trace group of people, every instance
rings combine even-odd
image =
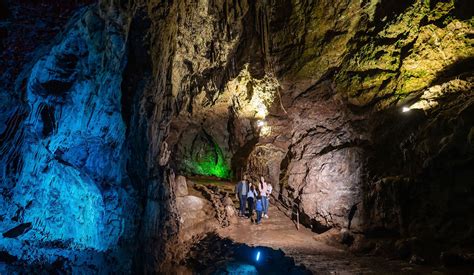
[[[240,217],[250,218],[253,223],[260,224],[262,219],[263,218],[268,218],[269,198],[273,190],[272,185],[266,182],[264,176],[261,177],[259,182],[255,184],[249,182],[246,175],[244,175],[242,180],[237,183],[235,187],[235,193],[238,198],[240,203],[239,214]],[[254,210],[257,212],[256,221],[253,217]],[[248,211],[246,210],[248,205]]]

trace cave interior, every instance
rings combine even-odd
[[[275,274],[392,273],[458,272],[470,274],[474,271],[474,4],[473,0],[176,0],[172,1],[142,0],[119,1],[101,0],[54,1],[50,0],[0,0],[0,233],[0,274],[77,274],[222,274]],[[263,177],[272,185],[270,217],[257,226],[240,217],[233,186],[246,175],[253,184]]]

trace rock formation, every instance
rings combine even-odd
[[[256,179],[263,174],[274,186],[274,195],[284,203],[297,202],[303,224],[318,232],[341,227],[366,237],[417,238],[422,245],[436,243],[436,252],[452,247],[469,248],[473,241],[473,187],[474,126],[473,68],[474,10],[472,0],[422,1],[263,0],[129,1],[74,1],[75,4],[1,0],[0,7],[1,66],[0,101],[0,229],[4,237],[0,242],[1,259],[31,266],[38,262],[76,272],[152,272],[169,268],[183,240],[193,239],[186,222],[198,216],[205,220],[211,208],[207,203],[186,193],[184,179],[173,175],[208,176],[234,180],[246,172]]]

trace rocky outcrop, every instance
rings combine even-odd
[[[283,98],[284,105],[287,113],[280,117],[269,117],[268,123],[272,128],[274,136],[267,137],[265,142],[255,150],[256,158],[267,160],[267,168],[261,171],[253,166],[257,166],[251,158],[250,171],[258,171],[264,174],[268,173],[268,180],[276,186],[276,191],[283,195],[282,199],[290,198],[297,199],[304,214],[303,219],[309,225],[313,226],[315,230],[322,230],[334,226],[345,226],[349,225],[348,212],[362,201],[362,176],[364,172],[364,150],[368,142],[367,127],[363,117],[344,110],[345,106],[342,102],[331,97],[332,89],[326,88],[327,82],[313,88],[319,90],[319,95],[307,96],[294,100],[293,97]],[[360,224],[354,220],[351,224],[356,228]],[[264,143],[273,143],[269,146]],[[280,106],[278,111],[282,112]]]
[[[175,195],[176,206],[179,223],[179,227],[176,245],[172,251],[173,264],[177,264],[182,261],[183,261],[191,246],[205,236],[208,232],[212,232],[219,227],[219,223],[215,218],[215,214],[216,210],[211,202],[197,192],[193,190],[192,182],[190,182],[188,191],[188,184],[186,178],[183,176],[170,177],[171,186],[176,190]]]
[[[375,171],[382,177],[368,185],[367,204],[372,206],[367,212],[368,216],[367,221],[372,229],[384,228],[404,234],[422,237],[429,240],[440,239],[447,243],[468,242],[472,237],[469,233],[472,221],[469,217],[461,214],[474,206],[469,198],[469,180],[473,175],[471,169],[465,169],[472,164],[472,148],[469,134],[472,128],[473,100],[468,91],[472,91],[472,79],[467,81],[459,80],[450,81],[440,86],[434,86],[425,92],[425,99],[427,94],[436,91],[444,94],[436,99],[436,106],[424,112],[415,110],[407,113],[386,114],[385,120],[403,120],[390,130],[384,129],[384,134],[380,132],[380,124],[377,124],[376,132],[380,138],[376,143],[376,152],[382,147],[390,154],[390,158],[394,160],[389,168],[381,166],[381,162],[371,162],[371,171]],[[374,160],[381,159],[380,155],[374,153]],[[443,237],[452,234],[448,240]],[[451,92],[458,93],[453,98]]]
[[[219,187],[211,185],[210,186],[198,185],[193,186],[197,191],[201,192],[202,196],[212,203],[212,205],[215,210],[215,217],[219,223],[221,227],[226,227],[230,225],[236,221],[237,212],[234,207],[232,199],[229,197],[229,193],[223,190],[220,190]]]

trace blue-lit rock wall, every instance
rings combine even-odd
[[[121,112],[121,90],[122,74],[126,60],[126,28],[127,18],[117,10],[109,9],[105,15],[93,6],[80,10],[61,35],[57,37],[48,50],[39,53],[31,68],[27,68],[21,83],[16,90],[23,92],[20,102],[8,97],[6,92],[2,90],[2,110],[0,131],[2,135],[0,171],[2,192],[0,198],[0,232],[4,233],[0,240],[0,249],[21,260],[31,263],[40,259],[52,263],[59,257],[70,258],[81,254],[85,262],[101,260],[95,254],[108,251],[108,255],[116,251],[120,241],[125,241],[133,235],[137,208],[135,194],[128,185],[125,169],[125,164],[129,154],[125,143],[126,129]],[[125,261],[122,265],[130,264]]]

